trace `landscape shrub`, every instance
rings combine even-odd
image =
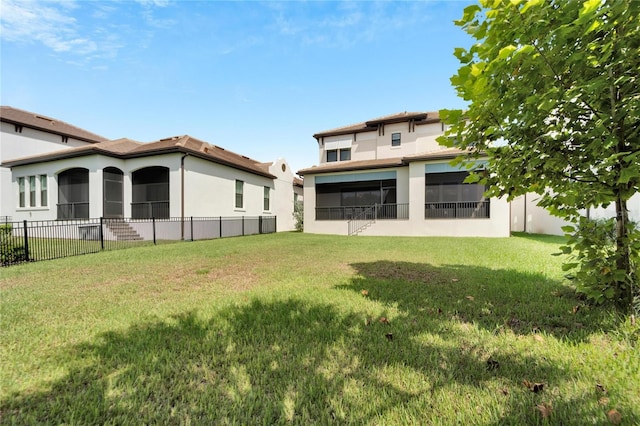
[[[3,266],[26,261],[27,257],[25,247],[13,237],[13,228],[11,224],[0,225],[0,262]]]

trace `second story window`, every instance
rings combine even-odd
[[[327,150],[327,162],[345,161],[349,161],[351,158],[351,148],[342,148],[344,149],[339,149]]]
[[[392,133],[391,138],[391,146],[393,147],[397,147],[401,145],[401,133]]]

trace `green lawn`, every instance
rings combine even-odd
[[[425,424],[640,424],[640,328],[611,314],[584,306],[562,279],[559,257],[551,257],[563,240],[557,237],[518,236],[507,239],[337,237],[287,233],[133,248],[0,269],[0,424]]]

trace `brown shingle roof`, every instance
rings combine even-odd
[[[263,164],[250,158],[207,143],[187,135],[183,135],[159,140],[154,142],[146,143],[137,142],[127,139],[121,139],[75,148],[34,156],[17,159],[1,163],[6,167],[11,167],[90,155],[99,154],[122,159],[143,157],[178,152],[191,155],[199,158],[228,166],[273,179],[276,178],[266,170]]]
[[[460,155],[468,154],[470,152],[454,148],[448,148],[444,149],[397,158],[382,159],[376,160],[351,161],[327,163],[298,171],[298,175],[308,175],[328,173],[361,170],[406,166],[410,163],[415,161],[436,160],[452,159]]]
[[[8,106],[0,106],[0,121],[10,123],[59,135],[73,138],[79,140],[92,143],[97,143],[107,141],[108,139],[60,120],[19,109]]]
[[[396,167],[405,165],[402,158],[387,158],[387,159],[355,161],[335,162],[320,165],[298,171],[299,175],[303,176],[307,174],[318,174],[336,172],[370,169],[374,169],[392,167]]]
[[[314,138],[318,139],[322,137],[333,136],[354,133],[373,131],[377,130],[377,126],[380,124],[389,124],[414,120],[416,125],[440,122],[439,112],[405,112],[393,114],[380,117],[364,122],[354,124],[320,132],[313,135]]]

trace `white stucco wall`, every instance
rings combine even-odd
[[[278,231],[291,231],[295,229],[295,221],[293,216],[294,206],[294,193],[296,188],[293,184],[294,179],[294,175],[285,159],[281,158],[273,162],[269,170],[272,175],[277,176],[273,183],[275,190],[271,197],[271,213],[277,216],[277,227]]]
[[[562,226],[570,225],[570,223],[558,217],[552,215],[544,208],[537,206],[540,196],[536,194],[531,193],[516,198],[512,201],[511,216],[512,231],[519,232],[536,233],[554,235],[563,235]],[[627,206],[630,220],[640,223],[640,194],[636,194],[628,201]],[[615,205],[612,204],[605,208],[590,209],[588,216],[595,219],[615,217]],[[583,214],[587,214],[586,210]]]
[[[284,159],[280,159],[272,163],[269,169],[271,174],[275,175],[277,179],[272,179],[193,157],[189,156],[185,160],[185,216],[203,217],[218,216],[228,217],[247,216],[277,216],[277,227],[278,231],[294,230],[293,215],[293,175],[288,165]],[[235,208],[235,180],[242,180],[244,184],[242,208]],[[270,203],[268,210],[264,210],[264,187],[270,188]]]
[[[0,122],[0,163],[5,161],[35,155],[62,150],[74,147],[88,145],[88,142],[80,141],[69,137],[66,143],[62,142],[62,136],[22,126],[22,133],[15,132],[15,124]],[[0,167],[0,216],[12,216],[14,211],[14,194],[10,169],[5,167]]]
[[[395,158],[444,149],[435,139],[443,133],[441,123],[436,123],[420,125],[416,125],[414,130],[409,133],[409,124],[405,122],[384,125],[384,134],[379,135],[377,131],[365,132],[353,134],[325,137],[322,143],[318,143],[319,151],[319,164],[326,164],[326,145],[333,142],[351,140],[351,161],[372,160],[388,158]],[[393,133],[401,133],[401,146],[393,147],[391,141]]]

